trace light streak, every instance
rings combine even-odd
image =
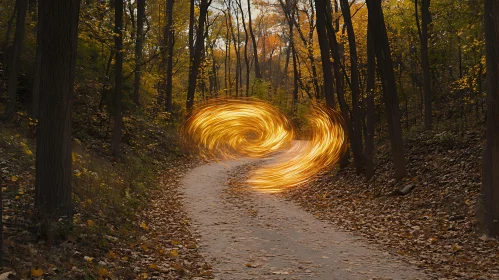
[[[279,192],[285,189],[305,183],[310,180],[319,172],[324,169],[333,167],[340,159],[346,148],[346,141],[341,118],[338,113],[325,107],[316,105],[312,109],[312,113],[307,118],[311,126],[311,139],[308,141],[296,141],[293,147],[275,158],[274,162],[255,170],[247,181],[257,189],[266,192]]]
[[[226,159],[244,156],[261,158],[276,152],[282,151],[265,165],[252,172],[247,182],[256,189],[265,192],[279,192],[287,188],[302,184],[312,179],[318,172],[332,166],[339,161],[346,147],[346,141],[341,116],[336,112],[320,105],[312,105],[312,112],[307,118],[311,128],[310,140],[292,141],[295,135],[291,124],[285,116],[275,107],[265,102],[249,99],[219,99],[199,105],[191,114],[182,128],[182,134],[187,142],[195,145],[203,157],[210,159]]]
[[[287,119],[277,108],[265,102],[249,99],[216,99],[202,104],[192,112],[181,130],[188,143],[196,144],[201,156],[206,158],[225,159],[234,158],[239,156],[262,157],[285,148],[289,147],[294,134],[291,123]]]

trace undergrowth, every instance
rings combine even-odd
[[[140,230],[137,215],[147,204],[148,199],[157,188],[162,171],[167,163],[178,160],[186,160],[180,151],[175,129],[170,127],[164,122],[151,121],[146,118],[125,118],[124,142],[120,157],[113,157],[109,151],[109,146],[105,136],[106,127],[79,126],[78,120],[75,121],[73,136],[73,200],[75,213],[72,226],[65,239],[55,240],[55,244],[50,244],[40,236],[40,231],[34,218],[34,198],[36,143],[36,122],[23,113],[18,113],[12,121],[3,124],[0,136],[0,184],[2,188],[4,205],[3,215],[4,227],[4,271],[15,271],[18,277],[25,279],[42,271],[47,275],[62,275],[69,276],[76,269],[79,275],[89,275],[94,277],[105,276],[106,270],[97,264],[91,263],[94,257],[106,254],[112,241],[122,236],[138,235]],[[63,245],[68,242],[76,243],[78,254],[84,255],[76,257],[65,251]],[[98,120],[99,114],[94,114],[94,120]],[[58,271],[53,271],[56,266]]]

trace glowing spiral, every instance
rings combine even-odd
[[[237,99],[218,99],[200,105],[191,115],[183,126],[182,133],[188,142],[193,143],[197,146],[202,156],[206,158],[224,159],[233,158],[238,156],[261,157],[280,150],[289,146],[293,137],[293,132],[291,124],[284,115],[280,113],[278,109],[267,103],[260,101],[248,99],[243,100]]]
[[[250,100],[219,99],[202,104],[192,112],[182,129],[182,134],[188,142],[196,145],[202,156],[206,158],[225,159],[239,156],[262,157],[286,148],[291,148],[274,157],[271,162],[254,171],[247,181],[256,189],[267,192],[279,192],[286,188],[296,186],[306,182],[323,169],[334,165],[340,158],[345,149],[346,141],[341,118],[337,112],[318,105],[312,107],[312,112],[307,118],[311,127],[310,141],[295,141],[290,145],[294,135],[292,127],[287,118],[271,105],[262,101]]]
[[[311,126],[311,139],[308,141],[296,141],[291,149],[276,157],[274,161],[267,165],[254,171],[252,175],[248,180],[255,188],[267,192],[278,192],[284,189],[302,184],[313,178],[313,176],[323,169],[332,166],[339,161],[346,147],[345,135],[342,124],[342,119],[338,113],[322,106],[314,106],[311,114],[307,118]]]

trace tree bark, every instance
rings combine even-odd
[[[23,43],[24,39],[26,16],[28,4],[28,0],[17,0],[16,3],[17,16],[16,19],[16,29],[14,35],[14,40],[12,50],[12,55],[10,65],[9,63],[10,68],[8,73],[7,92],[8,100],[7,105],[5,108],[5,118],[10,119],[15,111],[16,109],[17,86],[19,70],[20,70],[20,61]]]
[[[241,3],[242,0],[237,0],[237,3],[239,7],[241,14],[242,19],[242,23],[245,34],[244,57],[246,68],[246,84],[245,93],[246,97],[249,97],[249,92],[250,72],[250,64],[248,54],[248,50],[249,36],[245,21],[244,12]]]
[[[251,7],[251,1],[253,0],[247,0],[248,10],[248,16],[249,24],[248,22],[250,36],[251,36],[253,47],[254,56],[255,68],[255,78],[258,79],[262,79],[262,75],[259,62],[258,55],[257,43],[253,30],[252,24]]]
[[[495,0],[485,0],[484,8],[485,22],[486,67],[487,79],[487,129],[486,144],[483,156],[483,169],[482,192],[481,204],[483,208],[483,213],[481,220],[489,235],[493,237],[499,238],[499,2]]]
[[[297,113],[298,105],[298,99],[299,87],[298,83],[300,79],[299,73],[298,70],[297,57],[297,53],[295,47],[293,33],[293,26],[294,26],[292,21],[289,21],[288,25],[289,25],[290,38],[290,42],[291,50],[293,58],[293,92],[292,97],[293,95],[293,101],[292,105],[293,113],[295,114]],[[290,14],[290,18],[294,18],[294,10],[295,12],[294,6]],[[289,0],[286,1],[289,2]]]
[[[141,70],[144,34],[145,8],[145,0],[136,0],[137,4],[137,18],[136,33],[135,56],[134,84],[132,98],[136,105],[140,105],[140,101],[139,96],[140,92]]]
[[[8,71],[10,62],[9,40],[11,35],[13,22],[17,13],[17,8],[15,4],[10,18],[7,23],[7,29],[5,37],[5,41],[3,42],[2,51],[2,57],[1,59],[3,74],[0,79],[0,96],[2,95],[4,88],[4,78],[8,75]]]
[[[368,17],[369,23],[372,28],[372,34],[374,38],[375,51],[377,60],[378,70],[381,78],[385,107],[387,118],[388,129],[391,146],[392,157],[395,169],[395,177],[399,180],[407,175],[406,162],[404,151],[401,126],[400,121],[400,111],[395,78],[389,43],[385,25],[383,13],[381,5],[381,0],[367,0],[368,12]]]
[[[166,111],[171,113],[173,109],[173,79],[172,81],[173,75],[173,54],[175,35],[174,27],[173,22],[173,14],[174,0],[167,0],[167,23],[165,28],[166,36],[167,58],[166,81]]]
[[[349,138],[349,142],[353,142],[352,137],[349,136],[353,134],[349,108],[345,99],[344,78],[345,74],[341,67],[341,63],[343,55],[343,45],[338,43],[336,36],[336,31],[339,26],[339,16],[335,21],[335,27],[333,27],[332,10],[332,6],[330,1],[326,1],[326,26],[328,34],[330,47],[334,59],[333,64],[333,68],[336,85],[336,93],[339,105]],[[349,146],[340,161],[340,168],[345,168],[348,164],[350,157],[350,148]],[[335,0],[335,13],[339,12],[338,3]]]
[[[284,3],[283,0],[280,0],[280,4],[282,9],[284,13],[288,24],[289,32],[289,47],[291,51],[293,67],[293,87],[292,98],[293,96],[292,109],[293,113],[296,114],[297,109],[299,86],[299,79],[300,79],[298,70],[297,55],[295,47],[294,38],[294,21],[296,6],[296,2],[288,0]]]
[[[120,145],[122,134],[123,125],[122,114],[122,98],[123,76],[123,28],[123,0],[114,0],[115,16],[114,36],[115,46],[115,79],[114,104],[114,125],[111,145],[113,154],[118,156],[120,152]]]
[[[367,77],[366,86],[367,96],[366,100],[367,106],[367,121],[366,119],[367,127],[365,137],[365,147],[364,151],[365,155],[365,179],[368,180],[374,175],[374,165],[373,161],[374,147],[375,119],[374,105],[375,84],[376,70],[376,64],[374,44],[374,39],[372,33],[371,27],[368,22],[367,49],[367,64],[368,62],[367,71]]]
[[[186,106],[187,111],[191,110],[194,103],[194,97],[196,86],[196,82],[199,71],[201,61],[201,57],[204,47],[204,31],[207,14],[210,3],[211,5],[211,0],[201,0],[200,7],[199,6],[200,11],[196,33],[196,39],[194,49],[194,53],[191,70],[189,74],[188,89],[187,95]]]
[[[35,58],[35,71],[33,83],[32,88],[32,100],[31,109],[32,107],[31,113],[32,117],[36,119],[38,118],[39,110],[39,96],[40,86],[41,58],[40,43],[41,37],[39,24],[38,22],[37,31],[36,51]],[[38,18],[40,13],[38,11]],[[39,4],[38,7],[39,9]]]
[[[40,113],[37,131],[35,205],[39,215],[48,225],[61,219],[71,222],[73,211],[71,199],[72,187],[71,119],[77,47],[77,35],[80,0],[46,0],[39,2],[39,27],[42,35],[40,39],[41,60],[40,89]]]
[[[430,0],[421,0],[421,13],[422,17],[421,28],[420,26],[418,16],[418,0],[415,0],[415,10],[418,32],[420,37],[421,49],[421,63],[423,74],[423,81],[424,103],[424,124],[426,130],[432,130],[432,103],[431,80],[429,62],[428,37],[428,27],[431,20],[431,17],[429,9],[430,5]]]
[[[250,64],[248,54],[248,45],[249,39],[248,30],[246,27],[246,22],[244,19],[244,13],[243,8],[241,2],[241,0],[237,0],[236,2],[239,7],[239,11],[241,12],[241,16],[244,32],[244,62],[246,65],[246,89],[245,91],[246,97],[249,97],[249,86],[250,68]]]
[[[235,97],[238,97],[240,88],[240,70],[241,62],[239,42],[239,33],[237,37],[236,38],[236,34],[234,30],[232,17],[231,14],[231,9],[230,0],[228,3],[228,7],[227,12],[229,24],[230,31],[232,38],[234,48],[236,55],[236,63],[235,84]],[[239,29],[239,22],[237,18],[236,20],[237,24],[237,28]]]
[[[351,19],[350,8],[348,0],[340,0],[341,9],[343,14],[344,21],[347,31],[350,53],[351,73],[352,107],[353,128],[352,129],[353,134],[351,135],[352,139],[352,150],[354,158],[354,162],[357,174],[361,174],[363,167],[363,158],[362,135],[362,124],[360,106],[359,107],[360,89],[359,85],[360,83],[358,68],[358,61],[356,44],[354,31]]]
[[[316,25],[317,33],[321,56],[322,65],[323,71],[324,95],[326,99],[326,104],[331,108],[335,108],[334,96],[333,77],[332,70],[332,66],[330,58],[330,49],[328,41],[328,35],[326,29],[326,10],[324,1],[329,1],[327,0],[315,0],[316,10]]]

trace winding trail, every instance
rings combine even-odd
[[[199,236],[201,252],[213,266],[215,279],[325,279],[329,280],[352,279],[430,279],[431,277],[413,266],[349,233],[343,232],[329,223],[319,220],[293,203],[274,195],[254,192],[239,198],[230,197],[224,192],[228,184],[228,172],[236,167],[256,161],[251,159],[240,159],[222,162],[206,164],[190,171],[182,181],[187,211],[191,218],[194,229]]]

